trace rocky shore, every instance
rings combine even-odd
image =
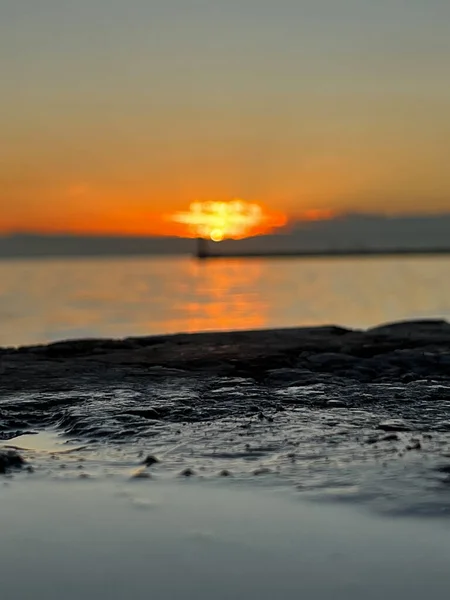
[[[67,477],[120,471],[120,465],[137,468],[139,477],[153,477],[154,473],[210,477],[255,478],[291,484],[303,492],[355,499],[395,512],[448,513],[450,472],[450,324],[437,320],[388,324],[365,331],[350,330],[333,326],[269,331],[188,334],[111,340],[76,340],[23,348],[0,349],[0,437],[4,447],[0,473],[31,466],[31,471],[52,473],[60,458]],[[49,433],[78,446],[75,454],[23,453],[20,435]]]
[[[258,381],[268,380],[299,381],[313,383],[324,378],[340,380],[349,379],[364,382],[409,382],[419,379],[450,380],[450,323],[438,320],[426,320],[390,324],[363,331],[330,326],[279,330],[207,333],[131,338],[120,340],[96,339],[65,341],[44,345],[16,348],[0,348],[0,393],[15,390],[45,390],[74,385],[108,383],[125,380],[140,384],[145,379],[193,374],[203,375],[249,377]]]

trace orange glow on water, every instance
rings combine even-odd
[[[228,202],[211,201],[207,202],[192,202],[188,211],[177,212],[167,216],[167,220],[187,226],[186,235],[190,237],[200,237],[217,242],[227,239],[237,239],[267,233],[276,228],[285,225],[287,221],[285,214],[270,213],[257,203],[250,203],[239,199]]]

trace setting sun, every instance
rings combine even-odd
[[[210,233],[210,239],[213,241],[218,242],[223,240],[225,236],[224,230],[222,229],[213,229]]]
[[[246,202],[241,200],[234,200],[229,202],[212,201],[208,202],[195,202],[190,205],[189,211],[179,212],[169,216],[169,220],[187,225],[189,236],[199,237],[219,242],[227,238],[236,239],[266,233],[272,229],[284,225],[287,218],[283,215],[268,214],[259,204]]]

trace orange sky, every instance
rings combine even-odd
[[[109,2],[102,0],[59,3],[53,0],[9,2],[0,19],[0,74],[2,78],[2,109],[0,113],[0,231],[29,231],[142,234],[179,234],[186,230],[164,218],[167,213],[187,209],[192,201],[231,201],[234,197],[263,204],[271,211],[281,211],[293,218],[309,210],[405,213],[450,211],[450,171],[447,164],[450,146],[450,80],[447,73],[450,50],[450,4],[437,0],[398,2],[362,2],[355,0],[277,0],[239,0],[194,2],[187,11],[187,0]]]
[[[401,212],[444,212],[449,210],[450,176],[439,175],[435,170],[437,161],[432,161],[430,147],[428,160],[421,162],[418,156],[415,166],[409,156],[392,157],[397,164],[398,172],[388,164],[376,164],[368,158],[354,157],[354,162],[344,158],[307,160],[298,159],[299,167],[295,166],[292,154],[287,156],[285,164],[279,159],[261,165],[261,173],[254,167],[248,170],[237,168],[234,162],[217,165],[199,164],[180,169],[175,160],[156,173],[139,164],[131,174],[109,155],[110,174],[101,172],[84,178],[71,177],[65,165],[51,156],[44,162],[41,155],[34,159],[35,164],[26,169],[18,169],[19,160],[10,161],[11,167],[0,171],[2,209],[0,217],[0,231],[19,231],[181,235],[186,232],[185,226],[168,221],[166,215],[172,212],[187,209],[192,201],[229,201],[236,197],[263,204],[270,211],[285,212],[291,219],[316,211],[334,212],[359,211],[396,213]],[[413,190],[407,190],[414,178]]]

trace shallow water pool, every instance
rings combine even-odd
[[[167,482],[148,479],[125,482],[117,479],[67,481],[19,479],[0,482],[0,500],[2,508],[2,550],[1,577],[2,597],[12,600],[61,600],[104,600],[143,599],[174,600],[192,598],[202,600],[240,598],[251,600],[305,598],[309,600],[403,598],[410,600],[443,598],[449,589],[450,523],[445,520],[395,519],[379,517],[350,506],[308,503],[289,493],[206,483],[192,480]]]

